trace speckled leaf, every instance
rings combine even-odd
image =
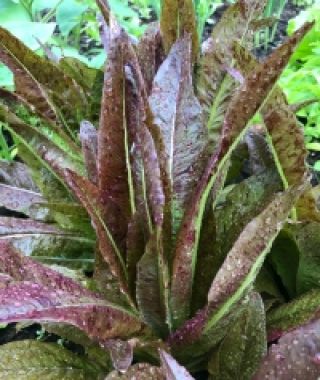
[[[1,281],[0,292],[0,321],[3,323],[23,321],[35,321],[58,322],[74,325],[84,331],[93,339],[102,343],[111,338],[119,336],[127,336],[140,329],[140,322],[134,317],[120,308],[105,301],[96,294],[86,289],[71,279],[28,258],[22,256],[9,246],[8,241],[0,241],[1,258],[0,271],[9,276]]]
[[[201,308],[206,302],[207,296],[212,280],[221,266],[227,254],[246,225],[255,217],[260,213],[272,198],[276,192],[282,189],[280,179],[270,171],[259,175],[253,176],[239,184],[235,185],[220,204],[218,203],[213,214],[213,220],[211,230],[207,232],[207,241],[203,241],[205,231],[208,226],[204,223],[201,233],[200,247],[203,247],[199,255],[195,277],[195,284],[197,284],[194,290],[193,299],[195,310]]]
[[[97,131],[95,127],[91,123],[87,121],[82,121],[80,125],[80,138],[82,147],[82,151],[84,158],[86,169],[87,175],[89,179],[92,183],[96,185],[98,184],[97,161],[97,148],[98,144]]]
[[[318,379],[320,375],[320,363],[319,359],[320,345],[320,321],[318,320],[297,329],[288,333],[279,339],[277,344],[271,346],[267,355],[262,362],[259,369],[252,380],[290,380],[294,379],[299,380],[309,380]]]
[[[315,288],[320,288],[319,248],[320,240],[320,224],[315,222],[311,222],[309,223],[297,224],[291,228],[292,233],[299,252],[299,260],[298,269],[296,275],[296,280],[297,292],[299,295]]]
[[[127,76],[127,84],[126,89],[128,124],[132,142],[131,157],[132,176],[136,185],[134,193],[136,201],[136,208],[144,207],[147,215],[143,215],[151,232],[153,226],[161,226],[163,221],[164,196],[161,178],[160,167],[156,145],[153,134],[155,128],[153,126],[143,78],[139,65],[137,57],[131,45],[129,45],[127,51],[126,58],[128,63]]]
[[[232,67],[233,63],[232,56],[232,46],[235,40],[240,40],[247,46],[252,39],[253,34],[251,28],[251,22],[260,15],[265,5],[266,1],[248,0],[236,2],[227,9],[220,20],[213,29],[211,36],[203,45],[197,81],[197,93],[201,104],[204,110],[204,121],[208,128],[210,140],[210,146],[213,151],[217,146],[219,142],[224,116],[231,99],[237,87],[237,83],[227,71],[225,67]]]
[[[44,114],[53,121],[59,120],[59,111],[61,111],[67,123],[74,127],[79,120],[79,117],[85,118],[86,105],[86,101],[80,87],[69,77],[55,65],[51,62],[41,57],[28,48],[21,42],[4,28],[0,28],[0,60],[8,66],[14,73],[16,92],[29,102],[34,105],[39,112]],[[60,110],[56,110],[56,105]]]
[[[25,123],[13,113],[4,105],[0,104],[0,117],[4,122],[8,122],[10,127],[7,127],[17,139],[19,152],[24,160],[27,153],[27,156],[25,162],[32,168],[43,168],[50,173],[52,180],[60,182],[58,186],[65,189],[60,191],[69,192],[62,178],[62,171],[66,168],[70,168],[80,173],[83,173],[83,165],[80,158],[76,158],[70,151],[68,152],[64,150],[60,147],[37,128]],[[28,160],[35,161],[37,162],[29,165]],[[26,153],[19,147],[20,143],[26,151]]]
[[[150,107],[154,117],[154,122],[163,140],[163,145],[160,149],[159,156],[164,179],[166,200],[167,207],[165,211],[167,222],[171,225],[173,237],[179,228],[184,211],[190,200],[191,195],[202,172],[205,162],[204,149],[207,137],[206,130],[202,123],[201,108],[193,92],[191,63],[190,58],[190,42],[189,38],[182,38],[174,45],[167,58],[161,66],[154,80],[152,92],[149,99]]]
[[[162,368],[166,378],[166,380],[194,380],[194,379],[184,367],[179,364],[178,363],[170,354],[163,350],[160,350],[160,357],[162,365]]]
[[[49,211],[46,207],[41,205],[45,200],[42,195],[37,192],[32,192],[34,191],[19,188],[2,184],[0,184],[0,206],[7,208],[7,209],[22,213],[36,220],[44,220],[42,221],[50,220]]]
[[[130,380],[134,379],[141,380],[166,380],[166,378],[161,369],[161,368],[145,363],[140,363],[134,365],[130,367],[126,373],[122,374],[117,371],[112,372],[103,380]]]
[[[66,203],[59,201],[61,202],[43,202],[40,206],[47,208],[55,221],[61,228],[72,231],[78,231],[82,237],[94,238],[94,231],[89,217],[85,209],[80,204],[71,202]]]
[[[0,351],[0,380],[37,380],[41,379],[52,380],[84,380],[88,379],[97,380],[102,380],[105,374],[101,368],[97,364],[89,362],[85,356],[77,355],[56,344],[42,342],[30,340],[12,342],[1,346]]]
[[[320,307],[320,291],[315,289],[315,290],[310,291],[288,303],[280,306],[270,311],[267,316],[267,321],[268,341],[274,341],[286,333],[294,329],[319,317]]]
[[[190,35],[192,39],[192,58],[193,62],[197,59],[199,46],[199,38],[197,33],[195,9],[192,0],[164,0],[162,3],[160,23],[161,29],[161,33],[166,53],[170,50],[175,42],[180,38],[186,34]]]
[[[305,189],[306,185],[303,184],[298,187],[292,187],[288,191],[276,195],[274,199],[257,217],[250,221],[241,233],[230,251],[212,283],[208,296],[209,314],[206,330],[210,330],[218,320],[224,316],[229,310],[231,306],[242,298],[254,281],[273,242],[286,221],[289,214],[296,201]]]
[[[157,231],[150,239],[146,246],[144,254],[138,264],[137,269],[136,294],[137,302],[140,310],[146,323],[161,335],[165,335],[167,332],[167,327],[165,324],[166,318],[165,305],[165,301],[163,297],[163,287],[164,287],[162,274],[164,270],[161,260],[161,251],[163,248],[161,245],[161,234]]]
[[[231,326],[223,340],[212,356],[209,362],[208,369],[212,380],[231,380],[235,379],[244,380],[251,380],[253,375],[258,367],[262,358],[266,354],[267,348],[264,305],[261,298],[258,293],[253,293],[250,297],[246,309],[245,307],[236,322]]]
[[[182,226],[178,236],[173,269],[173,278],[185,286],[180,288],[180,292],[179,296],[181,307],[178,315],[173,317],[177,320],[177,325],[180,325],[182,321],[188,318],[189,310],[189,304],[191,297],[199,236],[200,232],[203,214],[208,196],[219,172],[229,158],[235,147],[245,132],[247,124],[262,104],[265,98],[273,87],[282,70],[286,65],[294,48],[308,30],[311,28],[312,24],[307,24],[296,32],[286,43],[276,49],[258,69],[254,70],[250,73],[233,98],[230,103],[224,119],[221,141],[218,151],[212,155],[200,180],[192,198],[189,206],[184,215]]]
[[[33,180],[31,175],[31,171],[29,167],[22,163],[15,161],[8,161],[0,160],[0,182],[9,186],[15,187],[32,191],[37,193],[39,190]]]
[[[128,290],[126,280],[126,270],[123,258],[104,220],[104,208],[100,200],[100,193],[98,188],[85,178],[79,176],[71,171],[66,171],[66,177],[68,184],[72,189],[79,200],[83,205],[89,214],[93,223],[98,239],[99,250],[104,259],[108,264],[110,268],[112,276],[118,280],[120,287],[124,293],[128,295]]]
[[[141,70],[145,83],[147,94],[149,95],[151,91],[152,87],[152,83],[155,76],[164,58],[164,54],[159,26],[158,23],[151,23],[147,28],[143,36],[139,40],[139,42],[136,48],[138,58]]]
[[[137,265],[144,253],[146,242],[146,238],[144,232],[145,227],[143,223],[142,211],[137,211],[133,216],[128,226],[128,233],[126,239],[126,263],[128,271],[128,276],[129,286],[132,290],[135,288],[136,280]]]
[[[272,143],[276,158],[280,166],[283,179],[286,186],[297,184],[308,170],[306,163],[307,151],[304,142],[304,138],[303,131],[293,111],[288,104],[286,97],[279,86],[275,86],[261,112],[270,137],[270,143]],[[316,206],[316,202],[311,192],[306,192],[300,199],[297,204],[297,211],[299,220],[311,220],[320,221],[320,214]],[[248,74],[252,69],[256,69],[259,65],[258,61],[248,52],[240,46],[235,46],[235,56],[239,66],[244,73]]]
[[[124,62],[124,45],[127,40],[125,34],[115,22],[112,22],[110,35],[111,35],[110,45],[108,53],[108,60],[105,72],[100,121],[98,132],[98,159],[97,163],[98,171],[98,185],[102,204],[105,209],[105,214],[108,218],[108,227],[113,237],[118,244],[124,240],[127,230],[128,221],[130,217],[130,198],[128,178],[128,172],[130,169],[127,164],[128,162],[129,149],[127,125],[125,110],[125,85]]]

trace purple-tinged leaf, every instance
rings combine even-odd
[[[127,51],[127,60],[128,64],[127,71],[127,91],[126,95],[127,103],[128,124],[132,141],[133,141],[131,158],[132,160],[132,169],[138,169],[137,173],[133,172],[134,182],[139,185],[136,189],[135,199],[137,197],[137,206],[145,206],[145,218],[148,222],[149,233],[154,226],[161,226],[163,222],[164,195],[162,185],[159,160],[154,139],[151,133],[153,127],[149,108],[147,100],[146,90],[138,61],[133,48],[129,45]]]
[[[320,314],[320,292],[317,288],[308,292],[288,303],[273,309],[267,314],[267,321],[268,341],[274,341],[286,333],[314,320],[318,318]]]
[[[97,149],[98,144],[97,131],[95,127],[91,123],[87,121],[82,121],[80,125],[80,137],[85,164],[88,177],[91,182],[96,185],[98,184],[97,161]]]
[[[108,219],[107,225],[113,237],[118,245],[123,242],[127,232],[127,226],[132,212],[134,211],[132,203],[132,189],[129,184],[130,167],[128,167],[129,151],[129,146],[125,104],[125,84],[124,61],[124,45],[127,39],[120,27],[113,23],[110,28],[111,39],[108,55],[108,60],[105,72],[104,84],[101,110],[100,123],[98,131],[98,159],[97,163],[98,171],[98,185],[102,204],[104,208],[104,212]]]
[[[121,309],[106,302],[96,294],[84,288],[71,279],[64,276],[57,272],[20,255],[5,241],[0,241],[1,258],[0,265],[0,271],[13,277],[11,282],[6,281],[0,288],[0,321],[4,323],[23,321],[39,321],[67,323],[78,327],[95,340],[104,343],[108,339],[120,336],[128,336],[142,327],[137,319]]]
[[[192,292],[194,274],[197,256],[197,250],[203,214],[208,196],[215,181],[226,161],[229,159],[232,152],[246,130],[247,124],[259,108],[270,91],[272,89],[282,70],[286,65],[295,46],[300,41],[307,31],[311,28],[312,24],[307,24],[300,29],[284,44],[275,50],[261,66],[257,70],[253,70],[239,89],[230,103],[224,119],[221,141],[218,151],[212,155],[194,193],[189,206],[184,215],[182,226],[178,236],[173,268],[173,280],[177,283],[185,285],[180,287],[179,292],[180,308],[179,315],[175,316],[177,326],[189,317],[189,304]]]
[[[118,248],[103,218],[104,208],[100,201],[100,193],[98,188],[85,178],[79,176],[71,171],[65,173],[67,182],[70,187],[89,214],[93,223],[98,239],[99,250],[102,256],[108,265],[112,276],[118,281],[119,287],[128,298],[128,301],[131,303],[126,280],[127,276],[124,261]]]
[[[93,294],[85,289],[77,283],[45,266],[27,257],[25,257],[18,253],[12,246],[8,240],[0,239],[0,246],[1,257],[0,266],[0,272],[9,275],[14,281],[18,282],[25,281],[29,283],[36,283],[42,286],[49,287],[57,290],[58,289],[75,294],[82,294],[85,296],[89,296]]]
[[[128,232],[126,240],[126,262],[128,273],[128,278],[130,290],[135,288],[136,280],[137,265],[144,253],[146,244],[146,238],[144,233],[143,219],[141,211],[136,211],[131,220],[128,226]]]
[[[195,288],[193,292],[193,310],[197,310],[206,304],[207,296],[212,281],[222,264],[227,254],[235,242],[242,231],[249,222],[260,213],[271,200],[276,192],[282,190],[281,183],[278,177],[269,171],[260,175],[251,177],[234,186],[226,196],[221,206],[212,211],[211,226],[207,219],[204,219],[203,226],[201,230],[200,243],[201,250],[199,254],[195,276]]]
[[[122,374],[117,371],[111,372],[104,380],[131,380],[135,379],[140,380],[167,380],[161,368],[145,363],[140,363],[134,365],[129,368],[127,372]]]
[[[274,154],[278,163],[278,169],[282,177],[285,187],[299,183],[304,174],[309,171],[306,163],[307,151],[304,142],[303,132],[295,115],[288,104],[286,97],[279,86],[275,86],[266,103],[261,111],[269,136],[269,141],[273,148]],[[297,215],[299,220],[309,220],[320,221],[320,213],[316,206],[316,202],[311,192],[309,191],[305,194],[303,194],[297,204]],[[234,54],[237,60],[238,65],[245,74],[249,74],[251,70],[256,69],[260,65],[256,59],[247,51],[243,47],[236,45]]]
[[[232,314],[233,309],[244,297],[253,283],[274,240],[286,221],[289,214],[297,199],[305,189],[306,184],[303,184],[298,187],[293,187],[283,193],[277,194],[274,199],[257,217],[250,221],[243,230],[228,254],[224,262],[213,281],[208,296],[208,306],[197,313],[195,317],[188,321],[179,329],[174,334],[170,339],[174,345],[178,345],[180,348],[184,346],[185,342],[196,342],[198,339],[200,346],[202,339],[206,347],[206,340],[221,322],[228,316]]]
[[[159,26],[158,23],[151,23],[147,28],[144,34],[140,39],[138,44],[136,48],[137,56],[143,77],[145,82],[146,90],[148,95],[151,93],[153,80],[164,58],[164,54]]]
[[[138,264],[137,269],[136,294],[137,303],[146,324],[147,324],[160,334],[164,336],[167,332],[168,328],[165,324],[166,320],[166,310],[164,294],[161,290],[167,285],[163,283],[163,273],[166,269],[163,266],[161,259],[163,255],[162,238],[161,233],[156,231],[151,237],[145,248],[144,254]]]
[[[101,367],[96,363],[90,362],[86,356],[77,355],[57,344],[41,342],[33,340],[24,340],[1,345],[0,350],[0,379],[21,379],[36,380],[40,379],[61,380],[82,380],[86,379],[95,380],[101,380],[105,373],[105,368]]]
[[[150,106],[154,119],[154,123],[162,138],[163,142],[159,155],[162,171],[163,180],[166,185],[164,189],[166,197],[166,216],[167,222],[171,227],[173,236],[175,236],[180,225],[183,214],[205,165],[206,157],[204,153],[208,133],[202,123],[201,108],[194,94],[192,81],[191,50],[190,40],[186,37],[178,41],[172,48],[167,58],[160,67],[154,80],[152,92],[149,100]]]
[[[66,235],[71,234],[70,232],[61,230],[56,226],[52,224],[47,224],[39,221],[35,221],[30,219],[26,219],[10,217],[0,217],[0,235],[23,234],[39,233],[50,234],[62,234]]]
[[[185,35],[190,35],[192,42],[192,61],[195,62],[198,56],[199,42],[199,38],[197,33],[196,20],[196,16],[193,1],[191,0],[163,0],[161,6],[162,5],[160,22],[162,39],[166,53],[168,53],[177,40]]]
[[[242,298],[254,281],[273,242],[286,221],[289,214],[296,201],[305,189],[307,184],[303,183],[299,186],[293,187],[287,191],[276,195],[274,199],[257,217],[250,221],[241,233],[232,248],[229,252],[224,262],[213,281],[208,296],[208,303],[210,314],[206,328],[208,330],[221,318],[229,311],[231,306]]]
[[[252,380],[290,380],[294,379],[299,380],[307,380],[318,379],[320,374],[320,321],[317,320],[313,322],[288,333],[279,339],[277,344],[271,345],[268,354],[261,363],[260,367],[254,376]]]
[[[10,162],[11,161],[6,161],[0,160],[0,182],[9,186],[15,187],[28,190],[35,192],[38,192],[39,190],[33,180],[31,175],[31,171],[29,167],[22,163],[14,161]]]
[[[0,206],[7,208],[7,209],[22,213],[36,220],[41,220],[46,221],[51,218],[49,218],[49,210],[45,206],[40,205],[46,201],[40,194],[32,191],[11,186],[0,184]]]
[[[228,108],[229,103],[237,87],[237,82],[224,69],[227,65],[231,70],[233,66],[232,47],[235,40],[240,40],[247,46],[252,38],[251,24],[252,20],[260,16],[266,2],[265,0],[246,0],[244,1],[238,1],[227,9],[219,21],[214,27],[211,36],[203,45],[197,81],[197,92],[201,105],[204,110],[204,121],[208,128],[210,140],[210,147],[213,152],[216,149],[219,143],[224,116]]]
[[[246,307],[245,306],[235,323],[231,326],[223,340],[213,354],[209,362],[208,367],[209,372],[212,378],[216,380],[222,380],[236,378],[243,380],[251,380],[259,365],[263,356],[266,354],[267,348],[265,321],[265,312],[263,303],[261,297],[256,293],[252,293]]]
[[[14,74],[16,93],[35,106],[36,110],[45,115],[52,121],[60,120],[59,112],[61,111],[65,119],[71,126],[76,124],[80,115],[82,114],[82,120],[86,115],[87,102],[81,89],[71,78],[66,75],[53,63],[39,56],[27,47],[4,28],[0,28],[0,60],[8,66]]]
[[[161,362],[162,364],[162,368],[166,378],[166,380],[194,380],[194,379],[184,367],[179,364],[178,363],[172,356],[165,351],[163,350],[159,350]]]

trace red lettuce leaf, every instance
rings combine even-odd
[[[6,277],[0,286],[0,321],[4,323],[23,321],[39,321],[67,323],[77,327],[85,332],[94,340],[104,343],[107,339],[119,336],[127,336],[140,329],[141,325],[136,318],[120,308],[109,304],[96,294],[84,288],[72,280],[49,268],[43,266],[28,258],[22,256],[11,247],[7,241],[0,241],[1,260],[0,265],[0,271],[11,278]]]

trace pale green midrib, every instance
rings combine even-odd
[[[216,172],[210,179],[201,197],[199,210],[197,218],[196,227],[196,241],[193,250],[194,252],[192,256],[192,283],[193,283],[195,271],[195,267],[197,258],[195,253],[197,252],[199,241],[203,215],[207,200],[212,187],[218,175],[223,168],[229,158],[230,158],[231,154],[248,129],[249,125],[247,124],[245,128],[241,131],[230,147],[227,152],[220,161],[217,166]]]
[[[126,102],[125,83],[124,78],[123,76],[122,87],[122,115],[124,135],[124,142],[125,158],[127,170],[127,177],[129,194],[129,198],[131,211],[131,215],[134,215],[136,211],[135,198],[134,186],[133,184],[132,169],[130,160],[129,143],[128,128],[126,116]]]
[[[115,252],[118,259],[127,284],[128,284],[128,274],[125,263],[121,254],[109,230],[100,214],[100,213],[95,207],[93,203],[91,202],[90,197],[87,197],[87,194],[81,190],[82,193],[85,197],[88,203],[94,212],[99,221],[103,227],[104,230],[111,245]],[[131,298],[130,294],[126,292],[124,292],[124,294],[131,307],[133,311],[133,312],[138,313],[136,309],[134,301]]]
[[[271,237],[266,247],[260,255],[252,266],[250,271],[236,292],[230,297],[228,299],[214,315],[207,323],[204,330],[204,335],[208,333],[211,328],[225,315],[236,302],[240,301],[243,296],[245,292],[250,286],[253,282],[255,278],[255,273],[257,273],[259,269],[262,265],[264,261],[265,257],[270,250],[273,242],[277,235],[276,233],[273,237]]]
[[[144,202],[147,220],[149,233],[150,235],[151,236],[153,232],[153,228],[152,221],[150,213],[148,200],[147,195],[147,190],[145,176],[146,174],[144,168],[144,164],[143,160],[141,160],[142,168],[141,178],[142,182],[142,189]]]
[[[227,82],[229,79],[228,75],[226,74],[223,79],[220,87],[218,92],[215,97],[212,105],[210,109],[209,119],[207,123],[207,128],[209,132],[209,139],[210,137],[210,132],[212,133],[213,131],[217,134],[218,128],[213,129],[212,131],[212,127],[214,123],[218,113],[218,108],[221,103],[221,101],[223,98],[224,92],[227,88]],[[215,143],[217,143],[216,140]]]

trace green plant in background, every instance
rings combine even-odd
[[[9,146],[6,139],[3,131],[6,126],[6,124],[2,123],[0,123],[0,159],[3,160],[10,161],[14,159],[17,153],[17,148],[14,146]]]
[[[0,162],[0,204],[8,210],[24,214],[24,218],[0,216],[0,323],[37,321],[66,340],[82,345],[87,355],[76,355],[59,345],[35,341],[12,342],[0,347],[0,377],[20,379],[120,379],[189,380],[206,370],[210,379],[236,378],[245,380],[271,378],[316,378],[319,374],[318,312],[320,303],[318,242],[320,234],[320,214],[309,184],[309,170],[305,163],[306,152],[300,127],[277,82],[293,51],[313,25],[307,22],[262,62],[257,62],[249,52],[265,3],[253,0],[238,1],[227,10],[204,45],[201,55],[193,1],[162,0],[160,25],[151,24],[136,45],[111,15],[106,0],[96,0],[105,20],[103,27],[109,41],[107,48],[108,60],[104,70],[88,67],[80,60],[64,58],[54,63],[36,54],[5,29],[0,27],[0,58],[14,74],[15,92],[1,90],[0,117],[16,140],[21,162]],[[258,112],[262,125],[252,127],[250,122]],[[241,169],[246,162],[249,166],[248,178],[243,179]],[[278,344],[267,352],[267,343],[279,338]]]
[[[311,151],[320,151],[320,105],[319,107],[320,93],[319,69],[320,61],[320,2],[317,0],[313,6],[303,11],[295,18],[290,21],[288,27],[288,34],[290,35],[302,25],[306,20],[315,20],[315,26],[308,36],[298,48],[292,57],[288,66],[281,77],[279,83],[288,97],[288,101],[293,104],[301,105],[297,110],[297,115],[304,119],[304,130],[307,148]],[[316,170],[320,170],[320,162],[316,162],[314,166]]]
[[[273,1],[275,0],[269,0],[265,9],[264,14],[264,19],[269,19],[273,26],[266,26],[263,30],[256,34],[255,39],[255,47],[258,48],[262,47],[267,50],[271,42],[273,42],[277,31],[278,25],[278,20],[279,20],[287,2],[287,0]]]

